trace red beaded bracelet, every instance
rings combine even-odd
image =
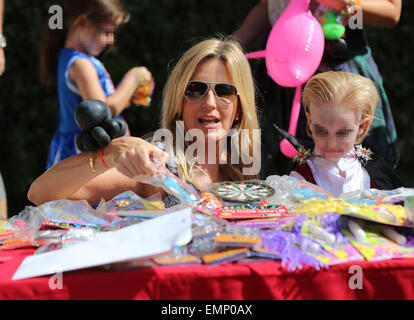
[[[108,166],[105,162],[103,158],[103,147],[101,147],[100,150],[100,158],[103,164],[106,168],[110,169],[112,168]]]

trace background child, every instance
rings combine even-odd
[[[303,91],[302,102],[306,113],[309,136],[313,138],[314,146],[309,150],[302,149],[294,159],[300,164],[291,172],[291,176],[306,180],[318,185],[338,197],[341,193],[372,188],[385,189],[394,189],[402,186],[402,182],[382,158],[374,154],[368,149],[363,148],[360,144],[367,134],[373,118],[378,99],[378,93],[373,81],[365,77],[351,73],[330,71],[313,76],[307,83]]]
[[[76,136],[82,131],[75,122],[74,111],[80,102],[87,99],[97,99],[105,102],[111,110],[113,117],[117,117],[128,105],[137,87],[146,84],[152,77],[150,72],[144,67],[134,67],[127,72],[116,90],[110,76],[101,62],[96,57],[108,46],[114,44],[116,30],[129,20],[129,15],[118,0],[65,0],[63,6],[64,30],[45,28],[42,43],[40,62],[40,78],[43,83],[48,84],[57,81],[59,107],[59,127],[52,140],[47,161],[47,168],[70,156],[80,152],[77,148],[75,142]]]

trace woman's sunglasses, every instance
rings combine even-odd
[[[195,102],[201,99],[206,95],[209,90],[209,87],[212,86],[214,93],[220,102],[224,104],[229,104],[233,103],[236,99],[238,94],[236,87],[231,84],[225,83],[210,82],[198,81],[189,81],[189,82],[186,88],[184,96],[188,101]]]

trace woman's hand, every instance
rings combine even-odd
[[[108,201],[124,191],[131,190],[142,196],[146,197],[154,193],[154,188],[149,188],[147,184],[141,183],[140,180],[157,173],[157,169],[152,163],[150,159],[155,158],[161,165],[165,165],[169,155],[157,147],[139,138],[133,137],[121,137],[114,140],[103,149],[103,161],[101,161],[99,152],[93,154],[86,152],[64,159],[45,172],[32,183],[28,193],[28,199],[37,205],[59,199],[86,200],[93,204],[98,204],[102,197]],[[105,167],[104,163],[108,166],[114,169],[109,169]]]
[[[168,154],[163,151],[154,145],[142,139],[135,137],[121,137],[111,141],[111,143],[103,149],[103,154],[104,160],[110,167],[114,167],[121,173],[130,178],[138,178],[138,179],[154,175],[159,172],[150,159],[152,158],[156,159],[163,167],[168,159]]]

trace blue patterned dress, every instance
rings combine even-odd
[[[80,52],[71,48],[63,48],[59,53],[57,73],[58,102],[59,104],[59,123],[58,128],[52,139],[49,151],[46,168],[48,169],[59,161],[81,152],[76,146],[75,141],[76,137],[81,131],[74,118],[74,112],[79,103],[83,100],[75,83],[69,79],[68,74],[69,69],[75,61],[81,58],[88,59],[92,63],[96,70],[98,75],[100,84],[106,96],[107,97],[115,93],[115,88],[109,74],[102,63],[94,57]],[[116,118],[120,118],[118,115]]]

